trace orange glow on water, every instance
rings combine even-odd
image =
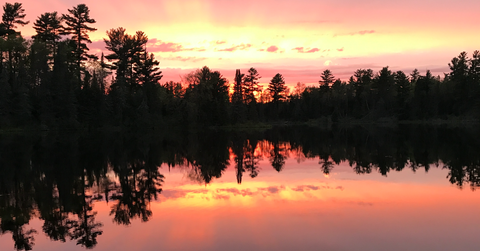
[[[209,184],[199,184],[189,180],[186,170],[176,169],[169,173],[165,167],[161,169],[165,177],[162,194],[148,205],[153,214],[148,222],[142,222],[137,218],[127,227],[120,226],[112,222],[111,209],[115,203],[96,202],[93,211],[98,212],[96,221],[103,223],[102,232],[95,250],[131,249],[154,250],[159,248],[181,250],[226,250],[234,244],[238,250],[253,249],[257,250],[290,249],[297,247],[334,250],[410,250],[420,246],[425,250],[450,250],[456,247],[466,251],[480,244],[476,235],[479,222],[480,196],[479,191],[461,190],[445,181],[446,172],[440,168],[430,170],[428,174],[405,171],[389,173],[387,178],[377,173],[356,175],[346,163],[339,164],[327,178],[319,169],[317,160],[306,160],[300,163],[288,158],[285,169],[280,173],[272,169],[266,157],[260,162],[261,174],[253,179],[245,178],[242,184],[235,183],[236,170],[231,166],[217,179]],[[36,235],[35,250],[81,250],[75,243],[50,242],[44,235]],[[11,249],[11,241],[2,236],[0,248]],[[29,227],[42,228],[38,220],[33,220]],[[451,217],[460,213],[462,217]],[[268,146],[264,144],[259,150]]]

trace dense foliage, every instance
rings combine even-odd
[[[162,77],[158,61],[146,49],[148,38],[144,32],[138,31],[132,36],[122,27],[108,30],[104,41],[107,55],[89,55],[89,33],[97,30],[91,26],[96,23],[85,4],[79,4],[61,15],[56,12],[41,14],[33,24],[36,33],[31,40],[26,40],[17,29],[29,23],[21,3],[5,3],[0,27],[0,128],[13,128],[31,126],[47,129],[70,128],[128,127],[139,128],[172,125],[217,125],[240,124],[250,122],[297,121],[303,122],[311,120],[337,122],[360,119],[371,121],[386,117],[401,120],[449,119],[453,117],[477,119],[480,109],[480,51],[475,51],[470,59],[464,51],[449,62],[450,72],[441,77],[432,75],[429,70],[423,76],[416,70],[410,74],[399,71],[395,72],[386,67],[375,73],[370,69],[358,69],[347,82],[335,78],[329,69],[319,75],[319,85],[307,87],[300,83],[290,92],[281,73],[275,75],[264,88],[259,84],[260,74],[254,67],[245,74],[237,71],[232,87],[221,73],[204,67],[185,76],[181,83],[170,82],[160,83]]]

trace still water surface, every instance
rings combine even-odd
[[[205,132],[199,133],[164,133],[152,135],[45,135],[41,137],[3,136],[0,140],[0,190],[0,250],[122,250],[480,250],[480,192],[476,189],[480,182],[480,141],[477,129],[403,127],[395,129],[364,128],[325,130],[306,128],[272,129],[266,132],[250,133]]]

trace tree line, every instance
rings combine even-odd
[[[395,72],[386,67],[375,73],[370,69],[358,69],[348,81],[337,79],[329,69],[320,73],[318,86],[308,86],[298,83],[292,91],[287,87],[284,77],[279,73],[272,77],[267,86],[259,85],[260,74],[254,67],[243,73],[237,69],[232,86],[220,72],[204,67],[184,76],[181,82],[161,82],[162,76],[158,61],[147,49],[148,36],[142,31],[130,34],[122,27],[109,30],[104,39],[107,54],[95,55],[89,53],[90,33],[97,30],[92,26],[97,22],[90,15],[90,9],[83,3],[69,9],[65,15],[50,11],[41,15],[32,23],[36,33],[27,41],[17,29],[29,23],[21,3],[5,3],[0,28],[0,128],[10,128],[34,126],[48,129],[71,128],[132,127],[141,128],[174,125],[225,125],[279,121],[320,121],[340,122],[351,119],[361,119],[372,121],[385,117],[402,120],[448,119],[452,117],[477,119],[480,111],[480,51],[475,51],[470,59],[465,51],[449,62],[450,72],[441,77],[432,75],[429,70],[423,75],[416,69],[410,74],[400,71]]]

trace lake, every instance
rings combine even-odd
[[[478,250],[480,246],[478,235],[480,227],[480,130],[476,128],[458,128],[404,125],[395,128],[363,127],[322,129],[307,127],[289,127],[250,132],[207,130],[195,132],[168,130],[151,133],[47,133],[40,135],[0,135],[0,250],[160,250],[427,250]]]

